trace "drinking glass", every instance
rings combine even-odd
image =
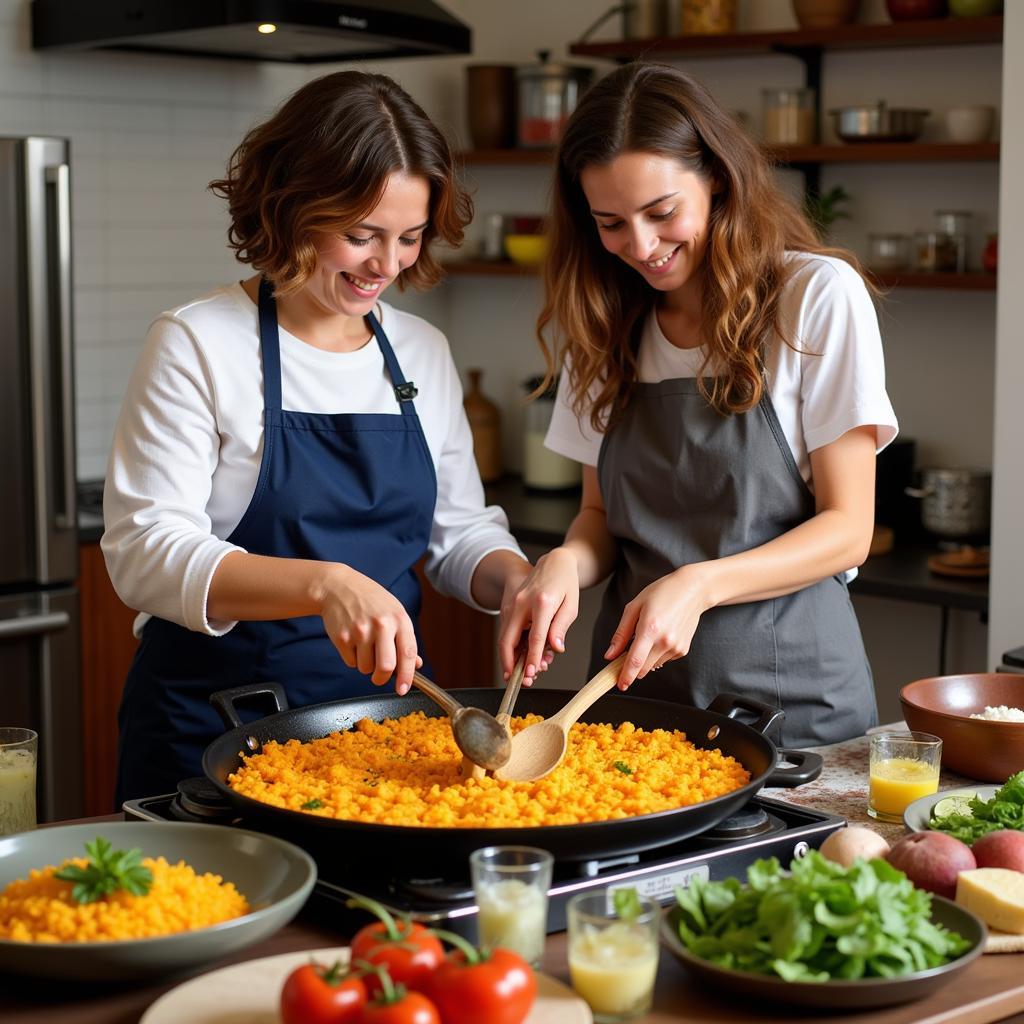
[[[546,850],[525,846],[495,846],[475,850],[470,857],[471,878],[478,908],[479,941],[482,947],[490,949],[500,947],[513,950],[534,967],[539,966],[543,953],[547,930],[548,891],[551,884],[553,856]]]
[[[661,905],[646,897],[639,897],[640,914],[628,920],[617,917],[611,889],[577,894],[568,901],[568,961],[573,988],[591,1006],[596,1024],[615,1024],[647,1012],[651,1006],[658,961]]]
[[[36,772],[38,741],[37,733],[27,728],[0,727],[0,836],[11,834],[32,829],[36,826]]]
[[[905,808],[916,799],[938,792],[942,739],[919,731],[878,733],[870,736],[869,757],[869,815],[881,821],[902,822]]]

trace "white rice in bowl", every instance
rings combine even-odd
[[[995,707],[987,705],[982,713],[975,713],[968,716],[972,719],[1024,723],[1024,709],[1003,705]]]

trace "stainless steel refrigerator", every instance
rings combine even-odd
[[[82,810],[82,726],[79,657],[78,573],[72,323],[70,177],[68,143],[60,138],[0,138],[0,491],[0,725],[29,727],[39,732],[38,814],[41,821],[77,816]]]

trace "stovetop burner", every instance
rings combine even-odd
[[[825,837],[847,823],[844,818],[757,795],[741,810],[700,835],[654,849],[597,859],[560,860],[555,863],[549,898],[549,931],[562,931],[566,925],[566,904],[570,896],[583,890],[634,886],[644,895],[670,904],[676,888],[697,877],[713,880],[742,875],[755,859],[776,856],[784,864],[821,844]],[[350,935],[365,922],[365,915],[345,907],[352,896],[367,896],[417,921],[475,938],[477,910],[468,878],[390,878],[385,870],[344,860],[345,850],[327,836],[316,835],[315,842],[293,836],[318,862],[318,878],[309,906],[326,924]],[[177,792],[125,802],[124,811],[128,820],[207,822],[267,831],[265,824],[239,817],[208,778],[182,780]]]

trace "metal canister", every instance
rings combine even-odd
[[[992,475],[990,471],[964,468],[926,468],[921,471],[921,487],[905,489],[908,495],[922,499],[922,523],[925,529],[939,536],[952,539],[966,539],[987,534],[990,528]]]
[[[519,66],[516,71],[518,90],[518,145],[529,148],[546,148],[556,146],[565,124],[591,80],[592,69],[586,66],[555,63],[548,61],[548,51],[539,51],[539,63]]]

